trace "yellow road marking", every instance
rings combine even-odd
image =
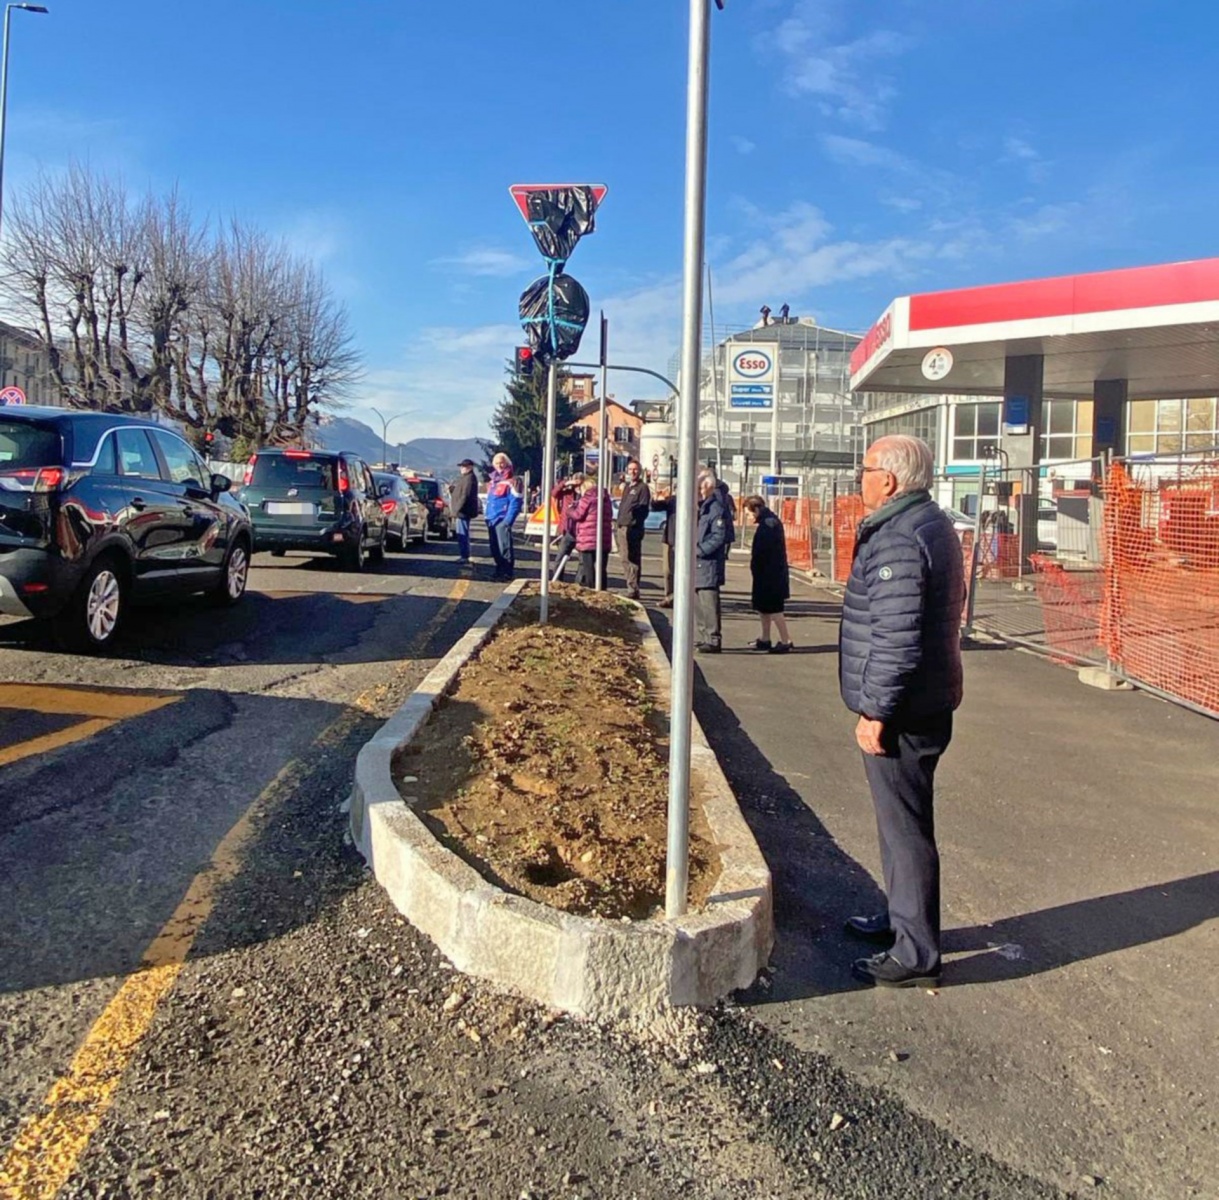
[[[253,831],[252,816],[259,809],[269,809],[298,786],[308,768],[300,757],[286,764],[239,818],[217,846],[207,867],[193,879],[177,908],[147,948],[137,971],[128,977],[87,1034],[68,1070],[46,1094],[39,1113],[25,1124],[0,1164],[0,1197],[4,1200],[52,1200],[70,1177],[112,1101],[120,1081],[162,1002],[175,983],[198,934],[212,910],[218,887],[233,878],[241,866],[241,855]],[[357,697],[352,708],[326,727],[313,742],[315,748],[339,743],[388,690],[389,684],[380,684]],[[413,657],[448,620],[469,587],[469,580],[457,580],[436,615],[408,646],[408,657]]]
[[[8,683],[0,685],[0,708],[22,709],[47,715],[80,715],[82,720],[66,728],[0,749],[0,767],[90,737],[122,720],[147,713],[176,702],[182,698],[180,694],[122,692],[91,688]]]

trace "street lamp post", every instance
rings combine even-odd
[[[3,200],[3,171],[6,123],[8,63],[8,54],[11,13],[13,9],[42,14],[46,14],[50,11],[44,6],[25,3],[8,3],[5,10],[3,37],[3,47],[0,53],[0,222],[2,222]]]
[[[412,415],[412,411],[393,415],[388,418],[382,415],[380,411],[370,406],[370,411],[374,413],[382,423],[382,436],[383,446],[381,463],[383,468],[388,464],[387,453],[387,434],[388,428],[394,421],[406,416]]]

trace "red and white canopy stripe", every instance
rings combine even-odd
[[[1042,354],[1045,358],[1044,392],[1049,395],[1090,397],[1095,379],[1126,378],[1131,397],[1213,395],[1219,392],[1219,262],[1218,258],[898,297],[875,324],[850,358],[852,390],[895,392],[1002,394],[1005,357],[1017,354]],[[938,346],[951,350],[954,364],[945,378],[930,381],[921,371],[925,354]]]

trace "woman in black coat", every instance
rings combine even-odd
[[[789,653],[793,646],[784,614],[785,601],[790,597],[790,588],[784,531],[781,521],[760,496],[751,496],[745,499],[743,506],[755,526],[751,555],[752,588],[751,605],[760,615],[762,629],[760,638],[751,644],[753,648],[776,654]],[[772,621],[780,639],[772,644],[771,635]]]

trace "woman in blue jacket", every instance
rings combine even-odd
[[[484,513],[488,528],[491,553],[495,561],[494,580],[506,582],[514,579],[514,552],[512,534],[512,526],[523,506],[523,496],[520,482],[515,478],[512,462],[505,453],[499,452],[492,457],[492,473],[489,481]]]

